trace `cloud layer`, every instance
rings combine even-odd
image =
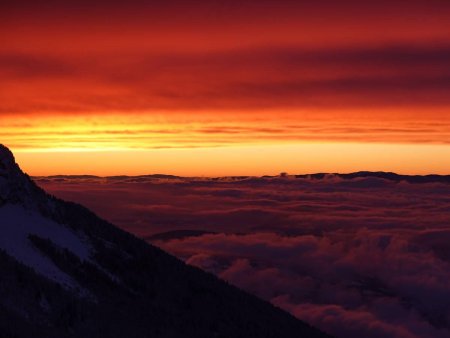
[[[166,51],[131,51],[117,55],[61,55],[0,51],[0,72],[4,80],[1,113],[42,111],[71,113],[125,111],[174,110],[253,111],[263,109],[301,109],[338,110],[344,107],[348,109],[386,109],[392,107],[415,107],[447,107],[450,103],[448,97],[450,86],[449,44],[420,42],[411,44],[398,43],[387,46],[350,47],[344,46],[334,47],[268,46],[217,51],[172,52]]]
[[[0,72],[2,79],[0,113],[79,113],[92,112],[105,114],[114,111],[190,110],[201,111],[248,111],[272,108],[281,109],[326,109],[339,110],[396,107],[428,107],[428,115],[435,114],[434,107],[449,106],[449,4],[444,1],[379,1],[372,3],[349,0],[337,2],[326,0],[311,2],[286,0],[244,1],[153,1],[149,3],[141,1],[66,1],[62,3],[46,0],[36,4],[29,1],[2,2],[0,28],[5,31],[0,48]]]
[[[194,179],[158,176],[102,178],[88,177],[64,177],[42,178],[38,181],[43,187],[61,197],[81,202],[122,227],[143,237],[192,264],[211,272],[289,311],[296,316],[340,337],[367,337],[430,338],[450,336],[450,286],[450,251],[447,244],[450,237],[450,204],[448,183],[430,182],[418,184],[408,183],[400,178],[396,181],[373,177],[347,179],[327,174],[321,180],[306,177]]]

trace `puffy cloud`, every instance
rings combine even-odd
[[[309,304],[290,304],[286,297],[281,296],[273,301],[276,305],[286,309],[298,317],[339,336],[346,337],[364,337],[373,338],[382,337],[405,338],[438,337],[446,337],[446,333],[431,329],[425,325],[421,324],[417,325],[423,330],[416,332],[417,324],[412,331],[407,329],[398,323],[391,323],[381,320],[371,312],[363,309],[355,310],[347,310],[341,306],[330,304],[325,305]]]
[[[182,257],[188,257],[187,262],[215,273],[222,278],[263,298],[291,312],[295,315],[340,337],[351,336],[380,337],[448,337],[450,325],[449,289],[450,266],[425,248],[414,245],[410,240],[412,235],[388,230],[374,230],[364,229],[344,236],[335,231],[318,238],[310,235],[289,237],[265,233],[238,235],[215,234],[169,241],[160,244],[163,248]]]

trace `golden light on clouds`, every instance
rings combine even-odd
[[[200,114],[191,112],[166,114],[162,112],[142,113],[121,113],[74,115],[44,115],[37,118],[10,116],[3,116],[0,134],[3,141],[16,151],[43,151],[78,150],[95,151],[137,149],[182,148],[229,146],[302,143],[307,142],[363,142],[445,144],[450,143],[450,122],[430,119],[423,120],[415,118],[392,119],[385,115],[381,120],[379,114],[374,118],[350,116],[333,120],[331,114],[321,118],[317,113],[313,119],[306,113],[278,113],[274,111],[267,111],[261,114],[213,113]]]
[[[1,140],[15,151],[20,162],[33,175],[59,174],[92,174],[103,175],[165,173],[180,175],[228,175],[275,174],[282,171],[297,173],[367,170],[388,170],[406,173],[446,173],[450,165],[450,124],[429,119],[425,120],[415,118],[392,119],[388,115],[379,120],[356,114],[350,115],[335,121],[330,119],[330,113],[322,118],[316,113],[312,119],[306,112],[277,113],[267,110],[264,114],[211,113],[207,114],[191,113],[120,113],[76,115],[44,115],[38,119],[18,116],[2,117]],[[298,119],[302,113],[305,119]]]

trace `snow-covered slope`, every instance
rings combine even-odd
[[[42,238],[48,239],[58,247],[68,250],[77,256],[82,260],[88,260],[91,248],[87,242],[82,240],[79,235],[69,229],[43,217],[35,211],[26,209],[20,205],[6,204],[0,207],[0,248],[23,264],[30,267],[38,273],[60,284],[65,287],[73,289],[81,289],[79,285],[68,275],[62,271],[50,259],[37,249],[33,245],[29,238],[32,235],[36,235]]]

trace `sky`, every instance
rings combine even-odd
[[[0,3],[0,142],[11,148],[24,169],[32,175],[67,174],[95,174],[100,175],[164,173],[182,175],[259,175],[286,172],[295,173],[379,170],[411,174],[450,173],[450,3],[446,0],[365,2],[350,0],[295,1],[291,0],[233,1],[13,1],[5,0]]]

